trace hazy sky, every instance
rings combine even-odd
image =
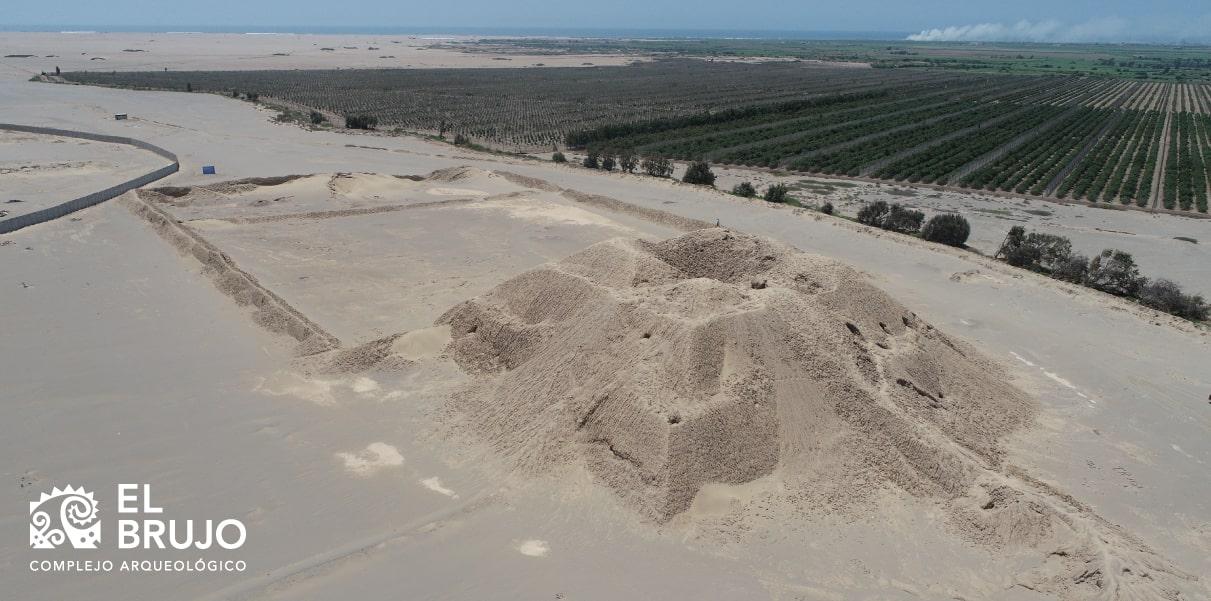
[[[0,16],[0,26],[11,29],[21,25],[168,26],[270,26],[485,27],[707,29],[870,31],[920,32],[921,39],[1001,39],[1033,41],[1211,40],[1211,2],[1171,0],[973,0],[969,1],[905,0],[707,0],[685,1],[653,0],[430,0],[421,2],[390,0],[200,0],[55,0],[36,2],[8,1]]]

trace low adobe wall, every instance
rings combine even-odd
[[[32,225],[55,219],[110,199],[163,178],[179,170],[179,162],[176,155],[162,148],[139,140],[123,137],[52,128],[0,123],[0,130],[78,138],[102,142],[128,145],[145,150],[169,160],[170,164],[138,177],[105,189],[66,201],[60,204],[21,215],[0,219],[0,234],[11,232]]]

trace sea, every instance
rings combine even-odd
[[[128,26],[102,25],[0,25],[0,31],[21,32],[94,33],[149,33],[182,34],[215,33],[261,35],[316,35],[329,34],[352,35],[436,35],[528,37],[553,37],[607,39],[743,39],[766,40],[903,40],[912,32],[882,31],[822,31],[706,29],[636,29],[509,27],[419,27],[397,26],[207,26],[189,25],[163,26],[132,25]]]

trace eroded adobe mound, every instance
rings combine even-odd
[[[958,495],[974,483],[970,460],[991,465],[999,461],[998,437],[1023,423],[1031,411],[1027,397],[1005,383],[997,368],[929,326],[843,264],[767,241],[714,227],[655,244],[615,239],[509,280],[483,296],[454,307],[440,320],[452,327],[451,355],[466,369],[485,375],[477,387],[458,398],[460,408],[497,448],[531,466],[585,458],[594,473],[641,509],[663,520],[687,508],[705,482],[742,483],[769,474],[839,427],[854,441],[848,452],[895,484],[913,492]]]
[[[947,338],[841,263],[714,227],[655,244],[615,239],[509,280],[487,294],[452,308],[439,321],[450,326],[449,356],[479,377],[453,400],[463,422],[526,468],[582,462],[630,504],[660,522],[688,508],[705,483],[739,484],[772,474],[784,485],[788,503],[799,503],[798,491],[894,488],[938,500],[956,534],[987,547],[1023,547],[1038,552],[1037,567],[1014,577],[1029,588],[1063,598],[1182,599],[1202,583],[1076,499],[1003,461],[999,439],[1032,418],[1033,402],[1010,384],[1002,370],[967,346]]]

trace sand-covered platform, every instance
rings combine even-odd
[[[416,176],[346,173],[244,180],[190,187],[159,187],[140,193],[143,199],[214,245],[262,283],[345,343],[355,345],[403,331],[427,326],[452,305],[487,290],[503,278],[579,250],[585,244],[622,235],[663,237],[676,232],[670,228],[569,200],[557,192],[527,187],[496,173],[472,168],[454,168]]]

